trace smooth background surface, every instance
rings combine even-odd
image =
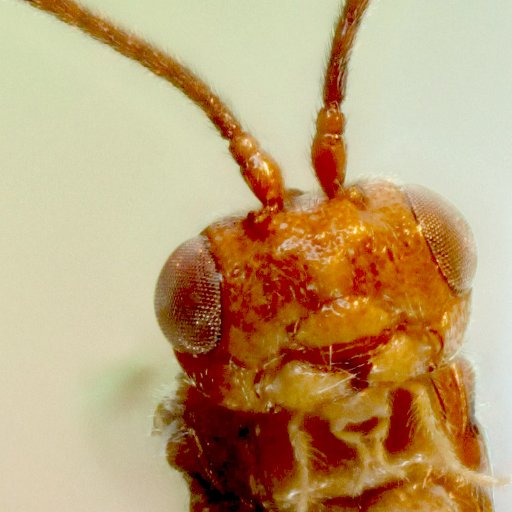
[[[152,316],[153,285],[162,264],[173,248],[218,217],[255,205],[225,147],[202,114],[178,93],[141,68],[86,37],[15,0],[0,0],[0,286],[0,475],[0,509],[7,511],[185,511],[187,498],[179,479],[164,463],[160,441],[150,437],[152,411],[160,396],[172,387],[176,366]],[[512,314],[512,244],[511,167],[512,4],[507,0],[428,0],[376,0],[363,27],[354,56],[347,101],[350,180],[373,174],[423,184],[445,195],[463,211],[473,227],[479,246],[479,268],[474,291],[474,314],[465,351],[478,370],[477,411],[488,437],[497,475],[512,474]],[[317,187],[307,161],[332,23],[338,10],[338,0],[223,0],[97,0],[86,3],[175,53],[208,80],[283,165],[289,185],[309,189]],[[512,509],[511,489],[496,491],[497,511]]]

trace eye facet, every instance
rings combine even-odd
[[[473,235],[469,226],[458,210],[437,194],[423,187],[416,185],[407,185],[404,190],[411,204],[413,212],[422,231],[423,235],[440,270],[455,293],[460,294],[468,290],[471,286],[476,269],[476,246]]]
[[[164,334],[171,342],[175,351],[196,354],[208,352],[216,346],[221,336],[221,275],[217,270],[216,265],[211,253],[208,239],[202,235],[180,245],[171,255],[163,267],[158,280],[155,293],[155,311],[160,326]]]

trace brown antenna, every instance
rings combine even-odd
[[[52,14],[67,24],[74,26],[129,58],[138,62],[155,74],[169,82],[180,90],[205,112],[222,137],[228,141],[231,154],[240,167],[242,175],[252,191],[264,206],[272,210],[279,210],[283,207],[284,187],[281,172],[279,167],[272,157],[262,150],[255,138],[243,130],[242,126],[225,104],[211,90],[205,83],[175,59],[142,39],[117,27],[107,20],[95,14],[71,0],[21,0],[26,3]]]
[[[340,108],[345,96],[348,64],[357,31],[370,0],[346,0],[343,10],[338,20],[332,44],[331,54],[326,72],[323,95],[323,106],[320,110],[317,117],[317,128],[312,147],[312,163],[316,174],[324,191],[329,198],[336,196],[343,188],[346,169],[346,149],[344,137],[345,118]]]

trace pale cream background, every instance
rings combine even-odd
[[[172,385],[176,366],[152,316],[152,288],[162,263],[174,247],[220,216],[255,205],[220,139],[201,113],[177,92],[103,46],[15,0],[0,0],[0,406],[0,511],[111,511],[186,511],[186,495],[179,479],[164,463],[159,442],[149,437],[152,411],[160,396]],[[511,119],[512,3],[508,0],[377,0],[369,13],[355,52],[347,105],[350,179],[369,174],[422,183],[444,194],[460,207],[473,226],[479,246],[480,265],[475,285],[474,315],[466,350],[478,370],[478,415],[485,426],[497,473],[512,474],[512,292]],[[331,27],[338,8],[338,0],[92,0],[86,3],[176,53],[210,82],[283,165],[288,184],[308,189],[316,187],[307,159]],[[512,491],[497,491],[497,510],[505,512],[512,507]]]

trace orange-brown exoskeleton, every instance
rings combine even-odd
[[[246,182],[262,204],[262,209],[212,224],[197,237],[181,245],[167,260],[157,283],[155,306],[161,328],[172,344],[184,372],[177,395],[163,402],[157,412],[157,425],[168,434],[167,453],[170,464],[183,472],[191,489],[191,511],[273,511],[464,512],[492,511],[486,454],[472,408],[472,370],[458,354],[468,320],[472,278],[475,270],[475,247],[469,228],[457,211],[432,192],[417,186],[400,186],[377,180],[345,185],[344,117],[341,111],[351,48],[369,0],[347,0],[337,23],[311,155],[323,195],[309,195],[285,188],[278,165],[259,145],[211,90],[175,59],[96,16],[70,0],[24,0],[82,29],[177,86],[203,110],[226,140]]]

